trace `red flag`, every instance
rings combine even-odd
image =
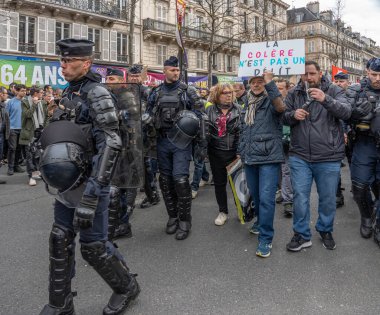
[[[339,73],[348,73],[348,71],[344,69],[337,67],[333,65],[332,66],[332,77],[334,80],[335,75]]]

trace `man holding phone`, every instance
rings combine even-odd
[[[321,237],[324,247],[331,250],[337,247],[332,236],[336,207],[336,192],[338,184],[340,171],[340,164],[345,155],[344,132],[340,120],[347,120],[351,115],[352,110],[346,98],[344,90],[328,81],[322,74],[319,64],[309,60],[305,64],[305,73],[296,87],[288,93],[285,102],[287,108],[284,115],[284,123],[291,127],[289,158],[294,195],[293,211],[294,209],[293,224],[294,236],[286,248],[290,251],[299,251],[303,248],[311,247],[310,214],[310,195],[313,178],[316,183],[319,198],[318,209],[319,216],[315,226]]]

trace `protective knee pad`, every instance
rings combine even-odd
[[[111,240],[114,238],[115,232],[116,229],[119,224],[120,218],[121,205],[120,204],[120,189],[116,186],[111,186],[110,191],[109,213],[108,222],[108,239]]]
[[[175,187],[178,200],[178,206],[179,220],[181,221],[185,221],[190,222],[191,220],[191,203],[192,199],[191,194],[191,187],[187,176],[183,176],[185,177],[176,178],[175,181]]]
[[[356,181],[352,181],[352,190],[354,199],[358,205],[361,215],[364,218],[370,218],[372,217],[373,209],[373,204],[369,197],[369,186],[366,184],[361,183]]]
[[[178,200],[177,197],[174,180],[172,176],[164,175],[165,174],[160,174],[159,178],[159,182],[161,190],[165,204],[169,217],[174,218],[176,218],[178,214],[177,205]]]
[[[65,304],[65,300],[67,295],[71,294],[71,278],[73,277],[74,267],[74,261],[75,247],[74,242],[75,234],[66,228],[57,224],[53,224],[49,240],[50,263],[49,272],[50,270],[49,285],[49,304],[58,307],[63,307]]]
[[[81,246],[81,252],[82,256],[95,270],[111,288],[115,293],[120,294],[125,294],[128,290],[128,286],[132,279],[129,270],[124,261],[123,261],[118,257],[122,256],[118,253],[116,248],[114,248],[114,252],[111,254],[107,253],[105,242],[99,241],[89,243],[83,243]]]

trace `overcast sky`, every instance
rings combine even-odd
[[[343,20],[346,24],[346,26],[351,25],[354,32],[359,32],[363,35],[376,41],[376,45],[380,47],[380,0],[343,0],[344,4],[343,16]],[[335,6],[336,0],[320,0],[320,10],[333,9]],[[305,7],[309,0],[283,0],[287,3],[296,8]]]

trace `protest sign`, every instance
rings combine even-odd
[[[66,87],[68,83],[64,78],[62,74],[62,70],[58,61],[37,61],[15,60],[8,60],[0,59],[0,86],[8,87],[10,83],[14,82],[19,84],[23,84],[29,87],[35,85],[39,86],[50,85],[54,88],[60,88],[62,89]],[[91,69],[94,72],[100,74],[104,79],[106,75],[106,66],[93,65]]]
[[[271,71],[276,75],[286,75],[303,74],[305,70],[305,39],[296,39],[294,40],[274,41],[268,42],[250,43],[242,44],[240,58],[238,74],[239,77],[244,77],[261,76],[267,70]]]

